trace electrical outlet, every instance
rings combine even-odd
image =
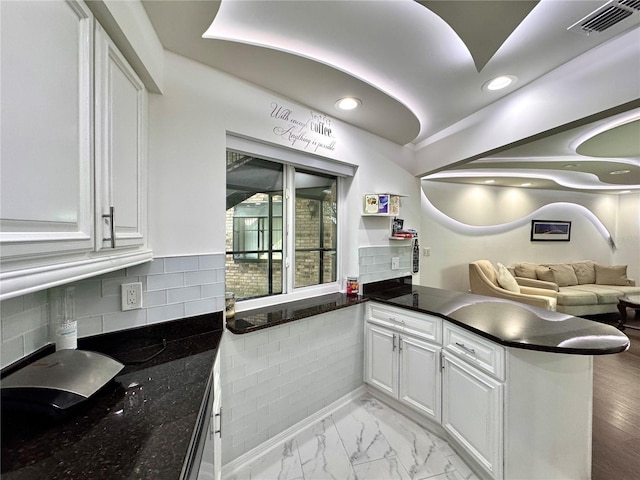
[[[122,293],[122,311],[124,311],[142,308],[142,282],[134,282],[136,283],[123,284],[121,285]]]
[[[423,256],[427,257],[430,256],[430,247],[425,247],[423,250]]]
[[[391,269],[393,270],[397,270],[401,267],[399,265],[400,261],[399,257],[392,257],[391,265]]]

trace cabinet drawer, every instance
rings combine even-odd
[[[431,315],[369,302],[368,307],[368,321],[380,324],[411,335],[436,343],[441,344],[442,340],[442,319]]]
[[[443,345],[445,349],[455,354],[469,363],[501,380],[505,379],[505,348],[497,344],[447,322],[444,322],[443,332]]]

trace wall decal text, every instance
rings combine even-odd
[[[276,102],[272,102],[270,117],[276,121],[277,125],[273,127],[273,133],[277,136],[286,141],[290,146],[294,147],[315,153],[319,153],[323,151],[334,151],[336,147],[336,141],[332,124],[332,119],[326,115],[312,111],[308,111],[299,115],[294,113],[292,109],[284,107]]]

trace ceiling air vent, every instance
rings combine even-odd
[[[594,32],[602,32],[616,25],[634,15],[635,22],[631,23],[637,23],[640,18],[640,0],[611,0],[600,7],[590,14],[568,28],[567,30],[589,35]],[[631,24],[626,25],[631,27]]]

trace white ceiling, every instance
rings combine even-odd
[[[451,125],[572,59],[640,23],[640,11],[602,33],[587,35],[566,30],[603,4],[606,0],[477,1],[345,0],[267,1],[143,0],[143,4],[163,45],[167,49],[234,75],[400,144],[418,144]],[[515,85],[499,92],[489,92],[482,89],[483,84],[499,74],[514,74],[518,79]],[[333,104],[343,96],[356,96],[362,100],[362,107],[352,112],[340,112]],[[635,168],[639,169],[640,152],[635,158]]]

